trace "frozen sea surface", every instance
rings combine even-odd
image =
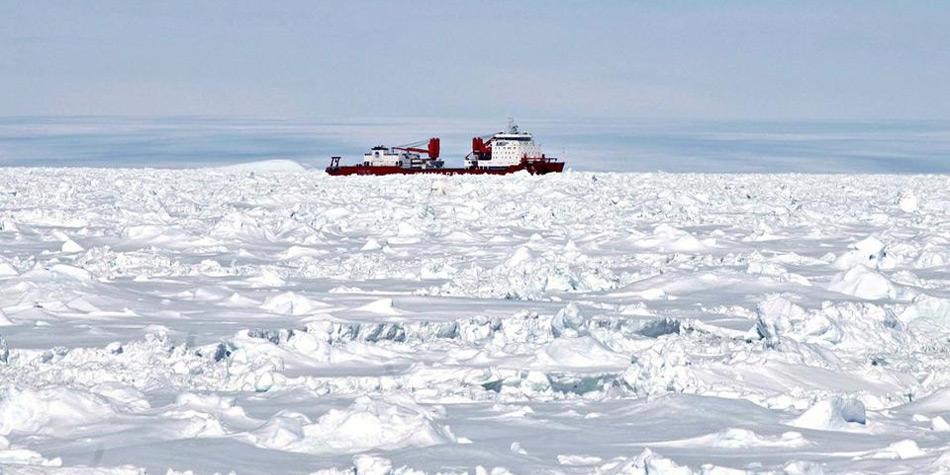
[[[920,173],[950,173],[950,121],[795,122],[791,121],[657,121],[617,120],[521,120],[522,127],[533,132],[547,154],[566,158],[569,168],[586,171],[687,172]],[[470,147],[472,135],[488,135],[505,127],[504,117],[498,121],[419,118],[381,118],[343,121],[307,120],[194,118],[51,117],[0,117],[0,165],[187,168],[286,158],[314,168],[325,168],[330,155],[343,155],[347,161],[356,161],[366,149],[377,144],[398,145],[437,135],[442,138],[443,155],[449,165],[459,166]]]
[[[564,474],[947,473],[950,469],[950,184],[949,176],[563,173],[555,176],[334,178],[317,171],[284,173],[247,168],[176,170],[0,168],[0,473],[131,473],[193,470],[197,473],[560,473]]]

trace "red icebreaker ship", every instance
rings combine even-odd
[[[443,161],[439,160],[440,144],[439,138],[429,139],[427,148],[418,148],[423,142],[397,147],[376,146],[364,155],[363,162],[356,165],[340,166],[340,156],[332,157],[326,172],[331,175],[445,174],[479,174],[502,175],[525,170],[532,174],[541,174],[563,172],[564,162],[544,155],[534,141],[531,133],[522,131],[514,123],[510,123],[507,131],[497,133],[487,138],[475,137],[472,141],[472,152],[465,157],[464,168],[446,168]]]

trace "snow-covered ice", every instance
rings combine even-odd
[[[735,474],[742,473],[950,473],[950,176],[615,174],[569,173],[540,177],[329,177],[279,160],[255,166],[194,170],[0,168],[0,472],[5,473],[394,473]]]

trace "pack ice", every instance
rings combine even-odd
[[[599,174],[571,172],[540,177],[328,177],[324,173],[270,165],[214,170],[0,169],[0,473],[127,473],[524,474],[950,473],[950,178],[942,176]]]

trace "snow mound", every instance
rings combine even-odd
[[[805,277],[795,273],[790,272],[782,265],[776,262],[751,261],[746,269],[746,273],[771,277],[782,282],[790,282],[805,286],[811,286],[811,282]]]
[[[270,270],[264,270],[259,275],[246,279],[246,282],[252,287],[258,288],[277,287],[281,287],[286,283],[284,279],[280,277],[277,273]]]
[[[559,454],[556,459],[560,465],[571,466],[583,466],[600,464],[603,461],[602,458],[596,456],[568,454]]]
[[[664,457],[656,453],[647,447],[642,453],[633,459],[629,459],[625,457],[620,457],[611,460],[597,467],[594,472],[599,475],[646,475],[653,474],[676,475],[693,475],[694,473],[690,468],[676,464],[673,460]]]
[[[384,247],[374,238],[369,238],[366,242],[360,249],[362,251],[373,251],[380,250]]]
[[[2,257],[0,257],[0,278],[5,277],[14,277],[20,274],[15,266],[9,261]]]
[[[839,396],[819,401],[794,420],[789,425],[810,429],[835,431],[852,429],[867,425],[865,404],[857,399],[843,397]]]
[[[672,226],[665,223],[657,226],[653,229],[652,236],[636,239],[634,243],[639,247],[644,248],[652,248],[664,251],[683,252],[700,252],[716,246],[716,239],[708,239],[700,240],[687,231]]]
[[[931,430],[935,432],[950,432],[950,422],[949,422],[941,416],[935,416],[931,421]]]
[[[828,286],[829,290],[869,300],[892,299],[897,298],[897,287],[883,275],[863,265],[857,265],[844,273],[836,275]]]
[[[261,447],[296,452],[317,454],[322,453],[355,453],[373,450],[393,450],[411,447],[424,447],[457,442],[456,438],[447,427],[440,426],[436,423],[439,413],[416,404],[405,398],[394,398],[389,400],[360,397],[347,409],[332,409],[312,423],[300,414],[279,414],[270,419],[264,426],[248,435],[248,440]]]
[[[385,315],[394,316],[401,315],[404,313],[395,306],[392,298],[381,298],[357,308],[355,310],[372,313],[380,315]]]
[[[19,434],[38,434],[54,436],[63,436],[85,425],[104,420],[115,414],[115,409],[103,398],[89,392],[74,390],[59,386],[39,389],[8,387],[0,393],[0,435]]]
[[[243,408],[234,404],[233,398],[212,394],[182,393],[177,396],[175,404],[171,410],[166,410],[161,416],[176,421],[176,429],[182,436],[198,438],[205,437],[222,437],[231,435],[242,427],[253,427],[259,425],[261,422],[246,415]]]
[[[285,251],[280,254],[280,260],[291,260],[299,258],[318,257],[326,254],[326,251],[323,251],[302,246],[291,246]]]
[[[531,363],[531,367],[554,368],[589,368],[594,369],[613,368],[619,370],[626,368],[631,360],[627,357],[611,350],[595,339],[587,336],[570,338],[558,338],[542,347],[534,356]]]
[[[912,304],[907,306],[900,316],[901,320],[905,322],[913,321],[919,318],[928,319],[940,324],[950,326],[950,300],[931,296],[925,294],[921,294],[915,298]]]
[[[266,160],[216,167],[212,167],[213,170],[225,172],[302,172],[308,169],[296,161],[285,159],[272,159]]]
[[[189,234],[180,228],[173,226],[150,224],[135,225],[127,226],[122,230],[123,238],[141,245],[146,245],[176,249],[188,250],[194,247],[215,245],[215,241],[209,238],[199,238]]]
[[[764,436],[748,429],[734,428],[729,428],[715,433],[688,439],[661,443],[656,445],[683,447],[712,447],[732,449],[741,449],[761,447],[802,447],[810,444],[800,432],[787,432],[774,436]]]
[[[310,299],[292,292],[285,292],[269,298],[261,305],[261,308],[273,313],[288,315],[306,315],[315,312],[319,310],[323,310],[331,306],[325,303]]]
[[[0,436],[0,467],[4,468],[4,473],[9,473],[13,474],[22,473],[49,473],[49,467],[61,467],[62,461],[58,458],[50,460],[45,458],[39,453],[31,450],[20,448],[13,448],[9,442],[5,437]],[[17,470],[18,465],[20,467],[31,467],[31,470]]]
[[[222,216],[207,233],[210,237],[226,241],[240,241],[253,243],[278,241],[284,224],[283,220],[273,220],[265,219],[255,213],[230,212]]]

